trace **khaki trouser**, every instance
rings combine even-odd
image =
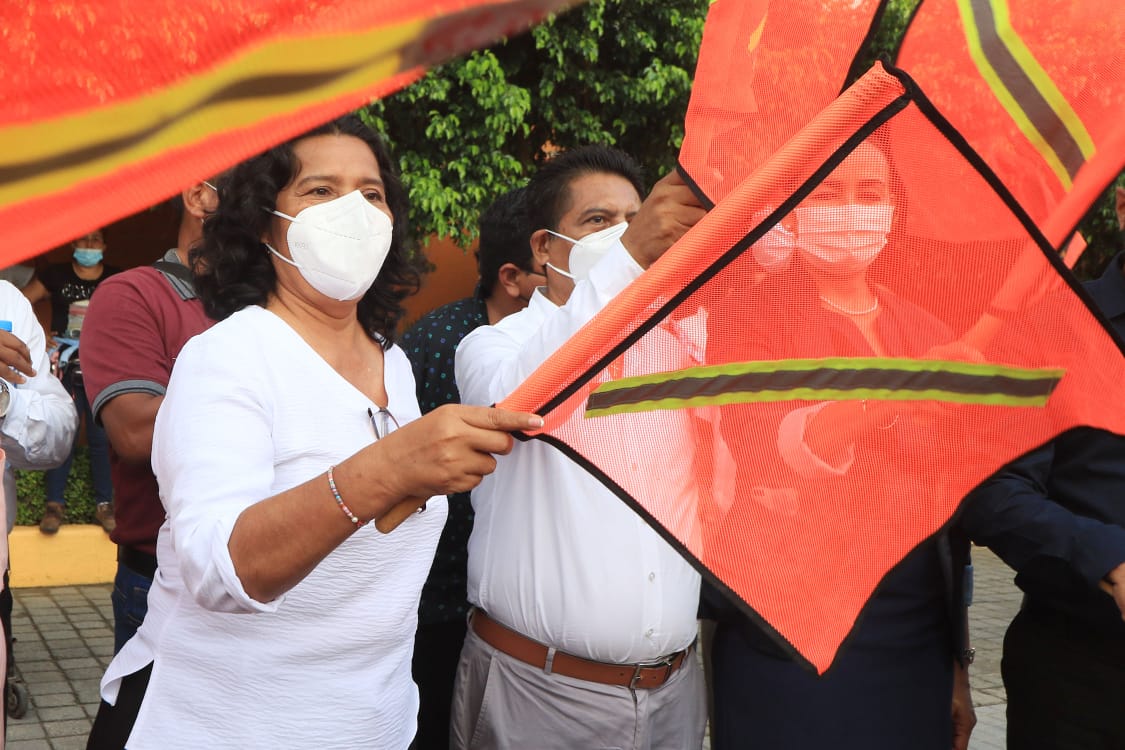
[[[482,641],[470,628],[461,656],[454,691],[451,728],[451,750],[593,750],[696,750],[702,746],[706,717],[703,675],[695,652],[667,682],[657,689],[645,690],[589,682],[555,674],[550,674],[498,651]]]

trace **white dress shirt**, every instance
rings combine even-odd
[[[305,341],[277,316],[259,307],[248,307],[189,341],[179,356],[155,424],[152,462],[168,517],[158,537],[158,571],[148,598],[149,611],[141,628],[111,663],[102,682],[102,698],[114,703],[122,678],[153,662],[151,679],[128,746],[132,750],[191,748],[407,748],[415,732],[419,696],[411,677],[411,662],[419,599],[447,513],[445,497],[432,498],[426,509],[386,535],[366,525],[333,551],[300,583],[270,603],[259,603],[245,593],[230,557],[228,542],[237,517],[250,505],[312,479],[375,440],[369,409],[375,405],[329,366]],[[384,379],[391,412],[402,425],[419,417],[412,370],[401,348],[385,352]]]
[[[500,622],[533,639],[578,656],[613,663],[646,662],[687,647],[695,637],[700,578],[693,568],[629,507],[589,473],[545,441],[516,442],[509,456],[498,457],[497,469],[471,494],[476,515],[469,544],[468,599]],[[492,404],[503,399],[642,271],[620,243],[591,270],[589,281],[578,282],[568,302],[559,308],[537,290],[526,310],[471,332],[456,349],[455,372],[463,403]],[[684,412],[658,412],[629,416],[646,423],[640,437],[623,441],[611,416],[599,424],[607,432],[601,448],[612,452],[616,463],[661,487],[658,502],[675,504],[671,511],[690,535],[696,514],[689,430]],[[664,369],[677,369],[684,346],[669,346]],[[623,370],[629,375],[632,356],[662,356],[651,351],[627,353]]]
[[[6,515],[9,532],[15,519],[16,493],[14,476],[10,467],[22,469],[47,469],[56,467],[65,460],[73,445],[78,419],[73,400],[60,381],[51,371],[49,357],[45,349],[45,335],[27,299],[17,288],[7,281],[0,281],[0,318],[12,322],[12,333],[27,346],[36,375],[18,386],[12,382],[8,370],[0,374],[9,387],[10,399],[6,414],[0,418],[0,444],[7,456],[4,474],[4,486],[10,500]]]

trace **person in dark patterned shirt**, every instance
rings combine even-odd
[[[477,261],[480,280],[473,296],[447,304],[427,314],[404,334],[401,344],[413,366],[419,404],[423,415],[446,403],[461,403],[454,379],[454,351],[462,339],[476,327],[493,324],[525,307],[536,286],[545,280],[541,268],[537,268],[532,258],[523,187],[502,195],[481,216]],[[449,495],[449,515],[436,552],[431,572],[422,592],[412,671],[420,693],[420,708],[414,750],[447,750],[453,683],[466,630],[467,544],[474,518],[469,493]]]

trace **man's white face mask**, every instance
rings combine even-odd
[[[548,229],[548,233],[572,243],[573,246],[568,260],[569,272],[564,271],[549,263],[545,264],[561,275],[571,279],[576,282],[588,278],[590,269],[610,251],[628,227],[628,222],[624,221],[585,236],[578,240]]]
[[[360,191],[356,190],[338,198],[306,207],[293,218],[277,210],[264,209],[273,214],[290,220],[287,241],[292,260],[286,258],[266,242],[266,247],[281,260],[298,268],[301,274],[314,289],[333,299],[344,301],[360,298],[373,285],[389,252],[392,240],[393,224],[388,216],[369,202]]]

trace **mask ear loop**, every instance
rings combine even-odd
[[[298,269],[302,268],[302,266],[296,262],[282,255],[268,243],[264,242],[261,244],[266,248],[268,253],[271,253],[279,259]]]
[[[301,268],[299,264],[292,260],[283,256],[274,248],[268,243],[264,241],[260,243],[267,249],[267,252],[272,254],[283,261],[297,268]],[[296,219],[281,212],[275,209],[271,209],[262,205],[262,210],[266,212],[288,220],[291,222],[296,222]]]
[[[544,262],[544,267],[551,269],[560,275],[574,282],[577,281],[572,274],[559,268],[548,262]],[[549,229],[543,229],[547,233],[571,243],[574,246],[578,245],[579,241],[565,235]]]
[[[544,229],[547,233],[570,242],[573,246],[579,244],[579,241],[557,232],[548,229]]]
[[[286,219],[297,224],[298,220],[296,218],[288,215],[275,209],[271,209],[263,206],[263,210],[278,217]]]
[[[575,277],[570,273],[558,268],[549,262],[545,262],[544,266],[551,269],[560,275],[573,281],[576,281]]]

